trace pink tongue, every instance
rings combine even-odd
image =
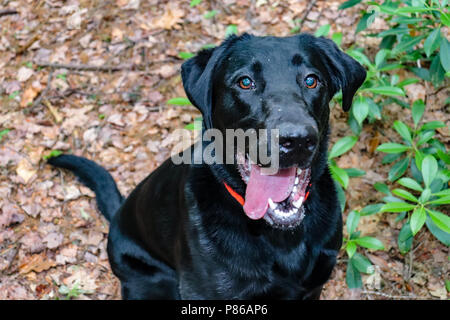
[[[262,218],[268,209],[268,199],[270,198],[275,202],[280,202],[286,199],[291,192],[294,184],[296,173],[296,168],[280,169],[275,175],[262,175],[260,166],[252,165],[250,176],[247,186],[244,207],[244,211],[249,218],[256,220]]]

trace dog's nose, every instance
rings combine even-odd
[[[280,151],[283,153],[287,153],[298,154],[302,158],[306,160],[313,154],[317,146],[318,140],[318,132],[313,126],[309,125],[298,125],[287,123],[289,124],[284,124],[279,127],[279,139]]]

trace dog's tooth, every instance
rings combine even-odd
[[[298,209],[300,208],[303,202],[304,197],[302,197],[304,196],[300,197],[297,201],[293,202],[293,205]]]
[[[302,169],[298,168],[297,169],[297,175],[300,175],[302,173]]]
[[[299,180],[298,175],[295,179],[294,185],[295,184],[296,186],[299,182]]]
[[[277,206],[270,197],[268,200],[270,208],[274,210]]]

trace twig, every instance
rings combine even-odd
[[[300,19],[300,22],[298,32],[301,32],[301,30],[307,17],[313,8],[317,0],[313,0],[309,2],[307,7],[304,13]]]
[[[62,118],[60,114],[57,111],[46,98],[43,102],[46,105],[50,112],[53,116],[57,124],[62,122]]]
[[[13,9],[3,9],[5,10],[0,10],[0,17],[8,15],[20,14],[19,13],[17,10]]]
[[[145,70],[146,65],[133,64],[131,65],[106,65],[98,66],[83,64],[64,64],[45,62],[37,62],[36,65],[40,67],[48,67],[56,69],[64,69],[86,71],[92,71],[109,72],[120,71],[141,70]],[[152,61],[147,64],[165,63],[170,62],[175,62],[172,60],[166,59],[168,60],[164,60]]]
[[[367,295],[376,295],[391,299],[417,299],[417,297],[415,296],[393,296],[382,292],[372,291],[363,291],[360,293]]]
[[[30,40],[28,40],[26,44],[21,47],[18,48],[16,52],[16,55],[20,55],[24,53],[29,48],[37,41],[40,39],[40,35],[39,34],[35,34]]]
[[[53,78],[53,74],[54,70],[52,68],[49,73],[49,74],[46,87],[43,92],[41,92],[40,96],[34,101],[31,107],[31,109],[33,109],[40,104],[42,100],[47,94],[51,86],[51,83]]]

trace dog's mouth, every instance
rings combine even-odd
[[[241,155],[241,161],[238,161],[237,167],[243,180],[247,185],[244,204],[243,208],[245,213],[250,219],[257,220],[262,218],[272,226],[285,229],[296,227],[301,223],[305,215],[304,202],[307,196],[307,191],[310,180],[311,168],[300,169],[296,166],[284,169],[280,169],[276,172],[272,174],[267,174],[267,170],[256,164],[251,163],[247,155],[244,162]]]

